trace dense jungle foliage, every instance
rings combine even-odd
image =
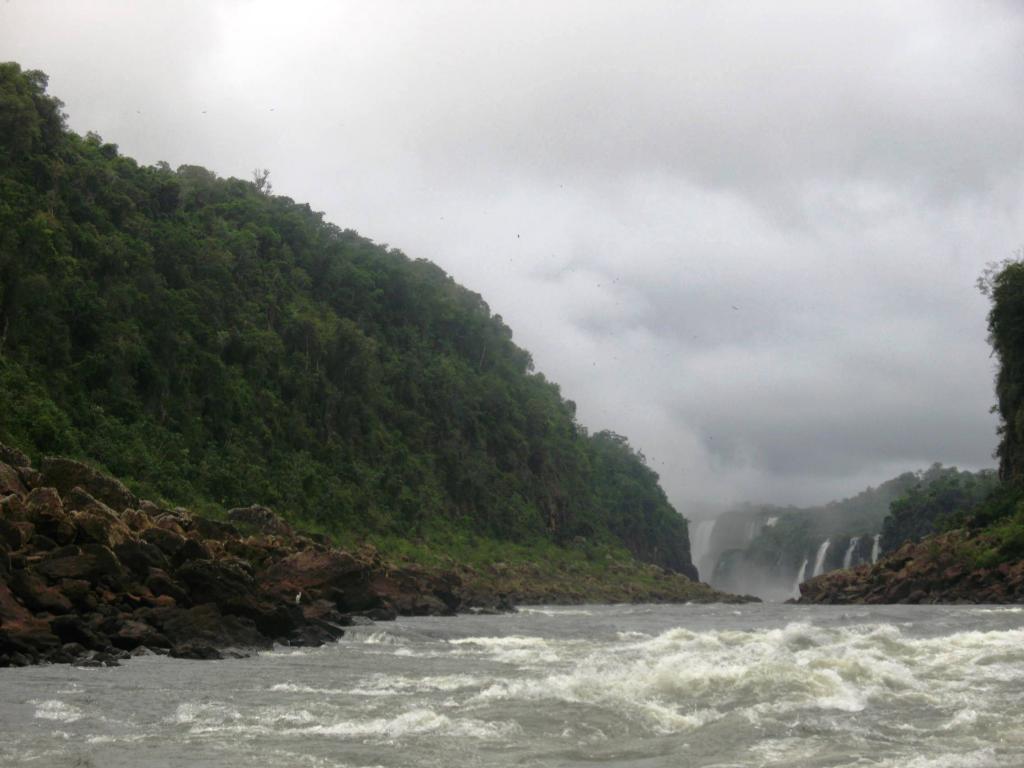
[[[906,541],[918,541],[933,533],[962,525],[964,516],[986,499],[998,485],[998,474],[992,470],[984,470],[977,472],[961,471],[954,467],[946,467],[936,464],[920,475],[920,481],[892,503],[882,527],[881,548],[884,552],[894,550]]]
[[[93,460],[145,493],[210,511],[251,502],[268,504],[303,523],[344,536],[376,535],[438,543],[475,537],[498,541],[626,548],[646,561],[686,571],[691,566],[686,521],[673,509],[643,457],[619,434],[589,432],[574,419],[575,408],[512,341],[512,332],[478,295],[459,286],[441,269],[326,222],[307,205],[269,194],[264,174],[251,181],[222,179],[202,167],[142,167],[94,134],[82,137],[66,129],[61,102],[47,95],[45,74],[0,64],[0,439],[34,454],[59,453]]]

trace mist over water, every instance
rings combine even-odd
[[[190,662],[146,656],[114,669],[81,669],[57,666],[4,670],[0,714],[0,766],[39,766],[262,766],[579,766],[584,765],[694,767],[787,766],[954,768],[1024,765],[1024,735],[1019,722],[1020,691],[1024,678],[1024,608],[905,606],[846,608],[777,605],[532,607],[515,616],[406,619],[390,624],[354,628],[340,643],[318,649],[276,651],[240,661]]]

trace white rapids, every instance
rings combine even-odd
[[[0,766],[149,766],[180,765],[342,768],[380,766],[623,766],[713,768],[776,767],[981,768],[1024,765],[1024,731],[1019,727],[1019,693],[1024,685],[1024,613],[1019,608],[910,606],[848,607],[773,605],[545,607],[518,615],[409,619],[353,629],[340,643],[316,649],[282,649],[247,659],[199,663],[144,656],[116,669],[94,670],[54,666],[2,671],[5,696],[0,699]]]

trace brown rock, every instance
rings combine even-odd
[[[49,487],[40,487],[32,490],[25,499],[25,507],[28,520],[35,524],[37,532],[52,539],[60,545],[69,544],[75,539],[76,530],[69,515],[64,511],[61,499],[55,488]]]
[[[350,587],[368,572],[368,566],[347,553],[337,550],[322,552],[307,550],[286,557],[267,568],[260,576],[260,590],[285,601],[292,600],[300,592],[314,599],[328,589],[343,589]]]
[[[15,522],[28,521],[28,514],[21,497],[15,494],[12,494],[7,496],[0,498],[0,518]]]
[[[178,604],[186,604],[188,601],[187,593],[184,587],[170,577],[167,573],[162,570],[154,568],[151,571],[149,576],[146,581],[146,586],[155,596],[170,596]]]
[[[134,532],[141,532],[152,525],[152,521],[150,517],[139,510],[133,509],[125,509],[121,516],[122,521]]]
[[[30,458],[23,452],[10,446],[0,443],[0,461],[16,468],[26,467],[30,467]]]
[[[21,479],[16,469],[8,464],[0,461],[0,495],[16,494],[22,496],[28,493],[28,491]]]
[[[63,579],[84,579],[94,586],[98,584],[119,584],[123,579],[125,574],[123,566],[111,550],[101,545],[87,544],[82,547],[82,554],[49,558],[35,566],[38,572],[52,581]]]
[[[237,524],[253,528],[264,533],[288,536],[293,534],[292,527],[270,509],[264,506],[253,505],[248,507],[234,508],[228,511],[227,516],[230,521]]]
[[[63,614],[71,612],[73,608],[71,601],[56,589],[49,587],[44,579],[30,570],[20,569],[12,573],[9,582],[10,589],[27,607],[36,612],[43,612],[55,614]]]
[[[119,560],[135,574],[139,579],[145,579],[152,569],[167,570],[170,566],[170,561],[162,550],[145,540],[140,541],[130,540],[114,547],[114,551]]]
[[[83,463],[66,458],[46,457],[42,463],[41,470],[45,481],[63,493],[69,492],[76,486],[80,486],[97,499],[103,502],[116,511],[120,511],[126,508],[136,508],[139,504],[139,499],[118,480],[102,473]]]
[[[4,518],[0,518],[0,541],[6,544],[9,549],[15,551],[21,549],[29,540],[32,534],[29,532],[34,530],[34,526],[29,523],[23,523],[19,525]]]
[[[142,539],[156,547],[168,557],[174,557],[184,544],[185,538],[182,534],[162,527],[151,527],[142,532]]]
[[[112,549],[122,544],[131,538],[133,532],[105,505],[98,503],[85,509],[80,509],[72,514],[72,520],[77,532],[77,541],[85,543],[96,543]]]

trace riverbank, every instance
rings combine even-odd
[[[624,561],[607,570],[568,558],[545,568],[537,563],[491,563],[440,568],[390,560],[371,547],[337,548],[323,535],[303,533],[264,506],[231,509],[223,522],[137,498],[123,483],[74,460],[48,457],[36,470],[22,453],[0,445],[0,667],[53,661],[108,666],[133,654],[152,652],[193,659],[213,659],[281,645],[316,646],[341,637],[349,626],[405,616],[512,611],[515,603],[646,602],[709,602],[742,600],[653,565]]]
[[[800,585],[800,603],[853,604],[905,603],[910,604],[1024,603],[1024,560],[1011,561],[990,565],[986,563],[986,553],[991,552],[992,544],[984,534],[971,533],[965,530],[955,530],[942,534],[931,536],[918,543],[908,542],[873,565],[863,565],[853,569],[830,572],[806,581]]]

